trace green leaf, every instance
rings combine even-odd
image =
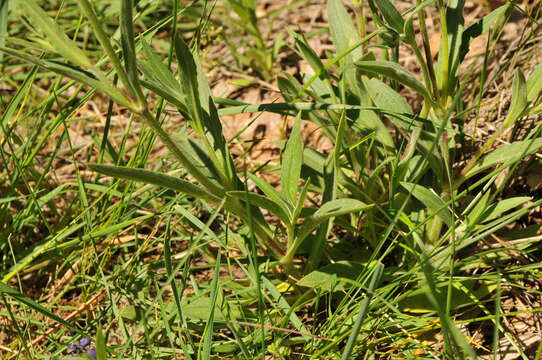
[[[276,203],[281,205],[281,207],[289,205],[284,201],[279,192],[268,183],[266,181],[251,173],[247,173],[249,179],[253,181],[260,190],[270,199]]]
[[[430,190],[420,185],[415,184],[406,182],[401,182],[401,184],[407,191],[412,193],[413,196],[429,209],[433,213],[440,217],[446,224],[447,226],[451,227],[453,224],[453,217],[445,202],[436,194]]]
[[[264,196],[255,193],[243,191],[228,191],[227,195],[238,199],[244,201],[248,201],[250,204],[267,210],[278,217],[285,224],[289,225],[293,222],[288,214],[289,212],[284,203],[278,203]]]
[[[372,76],[381,75],[393,80],[395,80],[411,88],[427,99],[431,99],[430,93],[420,81],[418,81],[414,75],[401,66],[394,62],[388,61],[357,61],[355,64],[361,72]]]
[[[297,285],[305,287],[320,289],[327,291],[335,290],[340,291],[345,289],[347,284],[351,284],[358,278],[365,268],[365,266],[358,263],[346,261],[339,261],[325,266],[312,272],[300,279],[297,283]]]
[[[282,156],[281,181],[282,192],[286,199],[287,199],[294,205],[299,184],[303,155],[303,147],[301,133],[301,112],[299,112],[295,119],[294,125]]]
[[[504,213],[525,203],[533,199],[530,197],[514,197],[512,198],[505,199],[493,204],[489,205],[481,215],[478,222],[481,223],[493,220],[499,217]]]
[[[309,64],[313,70],[315,74],[320,74],[320,79],[330,77],[326,69],[320,58],[309,45],[304,38],[300,35],[290,30],[290,34],[294,39],[295,43],[301,55]]]
[[[452,301],[451,308],[456,309],[462,306],[472,304],[473,301],[468,294],[462,290],[466,288],[479,300],[481,300],[495,290],[497,286],[493,283],[485,282],[480,283],[472,279],[466,279],[459,282],[459,280],[453,281],[452,295],[451,297]],[[435,307],[428,298],[426,294],[428,289],[424,287],[407,293],[398,300],[399,308],[403,311],[414,313],[425,313],[435,311]],[[446,303],[446,294],[448,286],[448,282],[442,282],[437,285],[437,300],[442,303]]]
[[[32,309],[57,322],[77,333],[85,335],[81,330],[69,323],[60,317],[56,315],[38,303],[24,295],[13,289],[7,285],[0,281],[0,293],[12,297],[21,303],[25,304]]]
[[[493,24],[499,17],[505,13],[509,6],[509,4],[506,4],[497,8],[481,19],[477,22],[468,27],[465,31],[463,31],[461,44],[459,53],[458,62],[461,63],[464,59],[469,50],[470,45],[471,41],[479,36],[488,32]]]
[[[16,0],[16,2],[19,6],[31,20],[31,23],[39,28],[45,35],[57,52],[74,63],[84,68],[92,68],[93,66],[90,60],[83,51],[79,48],[75,42],[68,38],[53,20],[38,6],[36,1],[22,0]]]
[[[122,0],[120,23],[121,35],[121,42],[126,72],[128,76],[128,80],[132,89],[135,93],[140,101],[144,103],[145,99],[142,93],[137,70],[137,66],[135,45],[133,23],[133,0]]]
[[[125,106],[134,111],[138,107],[124,96],[120,90],[115,87],[108,81],[104,79],[96,79],[93,74],[89,73],[85,70],[64,64],[40,59],[27,54],[20,51],[4,47],[0,47],[0,51],[19,58],[33,64],[80,82],[106,94],[119,104]]]
[[[412,114],[412,110],[410,106],[401,95],[383,82],[375,78],[364,80],[364,83],[372,100],[377,107],[390,112],[405,114]]]
[[[220,199],[209,193],[202,188],[187,181],[171,176],[146,170],[135,168],[115,166],[92,164],[86,165],[93,170],[105,175],[135,181],[151,184],[170,189],[184,193],[194,197],[215,203],[220,203]]]
[[[101,327],[98,327],[96,335],[96,350],[97,360],[107,360],[107,353],[106,340],[102,330]]]
[[[512,125],[521,118],[528,103],[527,96],[527,90],[526,81],[524,76],[521,70],[517,67],[513,81],[512,88],[512,98],[510,107],[506,118],[503,123],[503,128],[507,128]]]
[[[200,136],[204,136],[204,129],[202,109],[201,107],[199,91],[198,78],[196,65],[192,53],[180,35],[178,35],[175,44],[175,50],[179,67],[182,88],[186,96],[186,103],[188,111],[190,115],[193,127]]]
[[[141,39],[143,53],[147,61],[139,61],[139,67],[140,69],[148,80],[149,81],[142,81],[142,85],[176,106],[185,117],[190,117],[186,105],[186,96],[182,90],[181,84],[177,80],[174,75],[162,61],[159,56],[156,55],[144,39]]]
[[[542,147],[542,137],[528,140],[519,141],[506,145],[500,147],[484,157],[479,161],[465,174],[465,178],[469,178],[484,170],[499,164],[503,163],[507,164],[519,161],[525,157],[539,151]]]
[[[330,218],[364,210],[374,206],[372,205],[368,205],[358,200],[354,199],[343,198],[327,202],[311,216],[306,219],[300,227],[296,236],[296,243],[301,241],[307,237],[317,225]]]
[[[393,5],[389,0],[371,0],[370,2],[378,7],[383,17],[390,26],[390,27],[394,29],[397,34],[402,34],[404,27],[404,20],[400,13]]]
[[[527,101],[531,102],[535,100],[539,95],[542,90],[542,62],[537,65],[537,66],[530,75],[527,81]]]
[[[361,42],[361,38],[358,31],[346,9],[342,1],[343,0],[328,0],[327,5],[330,30],[334,45],[335,45],[336,53],[342,53],[348,50],[348,49]],[[349,54],[344,58],[346,63],[350,63],[361,58],[363,54],[361,48],[357,47]]]

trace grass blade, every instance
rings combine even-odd
[[[102,174],[118,178],[151,184],[170,189],[184,193],[194,197],[215,203],[220,203],[220,199],[212,195],[202,188],[187,181],[183,180],[167,175],[146,170],[127,167],[92,164],[91,164],[86,165],[93,170]]]
[[[367,314],[370,302],[373,296],[374,292],[378,286],[382,277],[384,269],[384,265],[381,263],[377,263],[374,269],[372,274],[371,281],[367,290],[367,294],[365,298],[361,303],[359,313],[357,317],[353,327],[342,355],[340,360],[346,360],[351,359],[352,352],[359,334],[363,320]]]

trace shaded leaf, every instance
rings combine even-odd
[[[420,185],[412,183],[405,182],[401,182],[401,184],[407,191],[412,193],[412,195],[429,209],[433,213],[440,217],[449,227],[453,225],[453,217],[445,202],[436,194],[432,191]]]

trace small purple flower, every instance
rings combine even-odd
[[[79,345],[84,348],[88,346],[89,344],[90,346],[91,340],[88,338],[84,338],[79,341]]]
[[[96,359],[97,356],[96,351],[93,347],[92,349],[90,349],[86,351],[87,355],[88,355],[94,359]]]
[[[69,357],[67,358],[72,358],[77,356],[86,352],[87,355],[94,359],[96,359],[96,350],[93,348],[88,348],[91,344],[91,340],[88,338],[84,338],[80,340],[80,341],[69,344],[67,347],[71,354],[67,356]]]

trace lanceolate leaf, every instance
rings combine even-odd
[[[296,235],[296,242],[300,242],[311,233],[313,229],[328,218],[335,217],[347,214],[364,210],[371,207],[373,205],[368,205],[358,200],[345,198],[337,199],[326,203],[310,217],[305,220]]]
[[[371,0],[371,3],[378,7],[383,17],[389,25],[392,28],[399,34],[403,33],[404,25],[404,20],[399,12],[393,5],[389,0]]]
[[[421,82],[418,81],[414,75],[401,66],[394,62],[388,61],[357,61],[355,64],[361,72],[375,76],[376,75],[381,75],[393,80],[395,80],[413,89],[427,99],[431,99],[430,93]]]
[[[523,114],[528,102],[527,99],[527,90],[526,81],[522,72],[519,68],[515,70],[515,75],[512,86],[512,101],[506,118],[503,123],[503,128],[507,128],[515,123]]]
[[[401,182],[401,185],[409,192],[411,192],[414,197],[421,202],[430,210],[435,214],[437,214],[448,226],[452,226],[453,222],[453,217],[446,204],[438,195],[426,188],[420,185],[405,182]]]
[[[345,7],[342,0],[328,0],[327,4],[330,30],[337,53],[342,53],[361,41],[361,37]],[[362,56],[362,50],[358,47],[351,52],[351,55],[347,55],[345,58],[347,63],[360,59]]]
[[[283,195],[293,204],[295,203],[296,196],[299,184],[303,155],[303,146],[301,136],[301,113],[299,113],[295,120],[294,125],[287,143],[282,158],[281,183]]]
[[[189,182],[175,177],[142,169],[126,167],[104,165],[92,164],[87,165],[95,171],[109,176],[156,185],[162,187],[182,192],[194,197],[215,203],[220,203],[220,199],[209,193],[200,187]]]
[[[285,224],[290,225],[291,221],[287,209],[283,208],[284,204],[277,203],[274,201],[264,196],[250,192],[242,191],[230,191],[226,195],[234,197],[242,201],[248,201],[250,204],[267,210],[278,217]]]
[[[479,161],[465,174],[465,178],[469,178],[484,170],[499,164],[519,161],[525,157],[539,151],[542,147],[542,137],[528,140],[514,142],[510,144],[502,146],[492,152]]]
[[[542,90],[542,62],[537,65],[537,66],[533,72],[530,75],[527,81],[527,100],[530,102],[535,100],[539,95]]]

